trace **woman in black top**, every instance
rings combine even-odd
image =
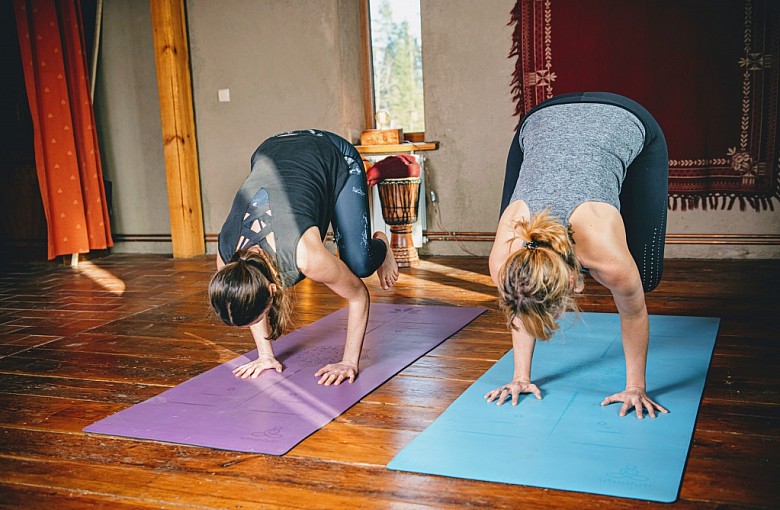
[[[218,270],[209,286],[210,301],[217,314],[228,325],[249,327],[258,348],[258,359],[234,369],[235,376],[256,378],[265,369],[282,370],[282,365],[275,359],[271,342],[282,335],[290,318],[291,309],[287,289],[306,277],[322,283],[349,302],[348,324],[344,354],[340,362],[327,365],[316,372],[320,384],[338,384],[347,379],[351,382],[356,378],[369,311],[369,293],[361,278],[376,272],[383,289],[391,288],[398,279],[398,268],[386,236],[381,232],[370,233],[366,176],[360,155],[350,143],[335,134],[317,130],[283,132],[264,141],[251,157],[251,173],[239,190],[219,236]],[[329,223],[333,226],[339,257],[332,255],[323,244]]]

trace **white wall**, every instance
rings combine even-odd
[[[269,136],[285,130],[312,128],[329,130],[352,140],[358,139],[362,128],[363,111],[360,84],[359,23],[358,4],[354,1],[325,0],[309,1],[269,0],[233,0],[228,2],[208,0],[189,0],[187,4],[192,70],[205,227],[206,233],[218,233],[229,210],[236,191],[248,174],[250,157],[258,145]],[[230,102],[218,102],[218,89],[230,89]],[[208,247],[212,253],[217,250],[213,242]]]
[[[775,201],[775,211],[756,211],[752,210],[740,211],[737,206],[732,210],[715,210],[669,211],[667,234],[704,235],[715,240],[720,235],[752,235],[756,236],[770,235],[777,239],[780,233],[780,205]],[[780,258],[780,247],[773,245],[734,244],[727,241],[723,244],[666,244],[666,258],[707,258],[750,259]]]
[[[429,153],[426,165],[431,189],[436,193],[439,202],[429,207],[428,229],[433,231],[478,232],[496,232],[506,156],[517,121],[512,115],[514,110],[509,87],[514,64],[507,56],[511,43],[512,27],[506,26],[514,0],[495,0],[488,2],[476,2],[472,0],[421,0],[426,138],[440,141],[440,150]],[[467,254],[457,243],[443,241],[430,243],[420,252],[430,254]],[[467,242],[462,245],[470,252],[486,255],[491,244]]]
[[[205,230],[206,234],[218,234],[236,191],[249,171],[249,158],[256,147],[268,136],[289,129],[316,128],[329,130],[356,141],[362,129],[363,110],[360,80],[358,3],[353,0],[235,0],[229,1],[191,0],[186,3]],[[170,234],[166,181],[149,2],[133,0],[114,0],[104,3],[104,20],[95,105],[106,178],[113,182],[113,233],[135,239],[131,242],[116,241],[114,252],[172,252],[170,242],[136,242],[148,235]],[[230,89],[230,103],[218,102],[217,90]],[[207,251],[215,253],[216,243],[208,243]]]
[[[249,170],[249,156],[262,140],[278,131],[313,127],[330,130],[356,141],[363,127],[359,48],[358,0],[187,0],[187,9],[205,228],[206,234],[218,233],[236,190]],[[509,91],[513,62],[508,56],[512,28],[507,25],[514,0],[421,0],[427,138],[440,141],[440,150],[426,153],[429,184],[440,201],[429,205],[428,230],[491,232],[495,230],[507,150],[517,121]],[[127,235],[170,234],[150,17],[148,1],[114,0],[104,3],[104,25],[96,104],[103,160],[107,176],[114,184],[114,232]],[[780,236],[780,204],[775,203],[777,211],[669,211],[668,234],[717,236],[725,234]],[[780,258],[777,245],[702,244],[668,244],[667,257],[738,258]],[[420,251],[424,254],[468,254],[455,242],[431,242]],[[119,243],[114,251],[170,251],[170,243]],[[488,254],[490,243],[462,243],[470,253]],[[218,103],[217,90],[230,88],[230,103]],[[212,254],[217,246],[208,242],[207,248]]]
[[[104,3],[102,34],[95,91],[95,110],[103,168],[106,179],[112,182],[113,194],[112,231],[115,235],[114,252],[171,253],[171,242],[122,242],[115,234],[135,235],[164,234],[170,235],[170,228],[157,82],[152,40],[152,30],[149,3],[135,0],[112,0]]]

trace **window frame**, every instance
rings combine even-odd
[[[373,74],[373,59],[371,30],[370,9],[369,0],[360,0],[359,8],[361,43],[361,56],[362,94],[364,114],[365,129],[376,129],[375,110],[375,98]],[[404,133],[404,137],[405,141],[420,143],[425,141],[425,131]]]

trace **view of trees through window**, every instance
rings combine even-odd
[[[371,34],[375,108],[376,112],[386,110],[389,114],[389,127],[402,129],[407,133],[424,131],[423,79],[422,66],[420,9],[419,0],[369,0],[370,6]]]

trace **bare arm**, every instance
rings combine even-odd
[[[649,336],[649,320],[639,274],[634,265],[635,277],[607,274],[591,270],[591,275],[600,283],[610,289],[620,316],[622,340],[626,359],[626,385],[646,389],[646,380],[645,376]]]
[[[646,387],[646,371],[649,337],[649,320],[638,270],[636,274],[637,285],[631,285],[629,281],[611,280],[609,276],[591,272],[595,279],[610,289],[620,315],[622,340],[625,357],[626,371],[626,386],[624,391],[612,395],[605,398],[602,405],[618,402],[623,403],[619,416],[625,416],[632,407],[636,410],[637,418],[642,418],[644,408],[652,418],[656,416],[655,411],[668,412],[665,408],[659,405],[649,398]]]
[[[626,387],[624,391],[606,398],[602,405],[620,401],[624,403],[620,415],[625,415],[632,406],[636,409],[637,417],[641,419],[643,406],[653,418],[656,410],[668,412],[649,398],[646,393],[646,370],[649,335],[649,319],[640,274],[626,243],[626,235],[622,220],[617,210],[610,206],[600,204],[587,209],[586,213],[578,216],[580,221],[574,225],[576,254],[584,267],[588,267],[594,279],[609,289],[615,302],[621,321],[621,333],[626,365]]]
[[[513,350],[514,372],[512,381],[501,387],[488,392],[485,397],[489,403],[497,399],[497,405],[500,405],[511,395],[513,405],[517,405],[520,393],[531,393],[541,400],[541,393],[537,386],[531,382],[531,366],[536,339],[526,332],[519,320],[515,320],[514,327],[511,331]],[[515,239],[515,224],[520,220],[528,218],[528,209],[523,202],[517,201],[508,206],[498,224],[496,236],[490,255],[489,262],[490,275],[496,286],[500,286],[499,277],[500,271],[509,256],[522,246],[522,241]]]
[[[514,356],[514,369],[513,382],[519,382],[529,384],[531,381],[531,368],[536,339],[525,331],[519,321],[516,321],[515,327],[519,329],[512,329],[511,332]]]
[[[258,350],[258,355],[257,359],[236,368],[233,372],[236,376],[244,379],[258,377],[264,370],[273,369],[278,372],[282,372],[282,366],[275,358],[271,342],[268,338],[270,335],[270,328],[268,322],[268,317],[266,313],[261,320],[256,323],[249,326],[250,330]],[[218,271],[225,265],[220,255],[216,254],[216,265]]]
[[[269,357],[274,358],[272,343],[268,338],[269,338],[271,330],[269,323],[268,315],[266,314],[263,319],[250,326],[250,330],[257,347],[259,357]]]
[[[516,201],[509,205],[504,212],[500,219],[496,229],[496,234],[489,258],[489,269],[491,278],[496,286],[499,286],[499,274],[501,269],[511,254],[522,247],[522,240],[516,239],[515,226],[518,221],[527,220],[530,214],[526,205],[521,201]]]
[[[283,368],[281,364],[277,361],[273,352],[272,344],[269,338],[271,330],[268,323],[268,316],[266,313],[261,320],[249,326],[250,331],[257,347],[258,355],[257,359],[240,366],[233,371],[234,374],[242,379],[258,377],[264,370],[271,369],[281,372]]]
[[[540,389],[531,382],[531,370],[533,354],[535,347],[536,339],[524,330],[521,322],[516,320],[515,327],[511,329],[513,352],[514,371],[512,381],[503,386],[488,392],[485,396],[487,402],[492,402],[497,399],[497,405],[502,405],[507,398],[511,396],[513,405],[517,405],[520,393],[533,393],[537,399],[542,399]]]
[[[353,382],[358,372],[359,361],[368,320],[370,299],[368,291],[363,281],[351,272],[344,262],[333,255],[323,246],[317,227],[312,227],[304,233],[298,246],[297,255],[297,262],[302,273],[313,280],[323,283],[348,302],[348,320],[344,354],[341,362],[325,366],[314,375],[321,376],[319,384],[339,384],[346,378]]]

